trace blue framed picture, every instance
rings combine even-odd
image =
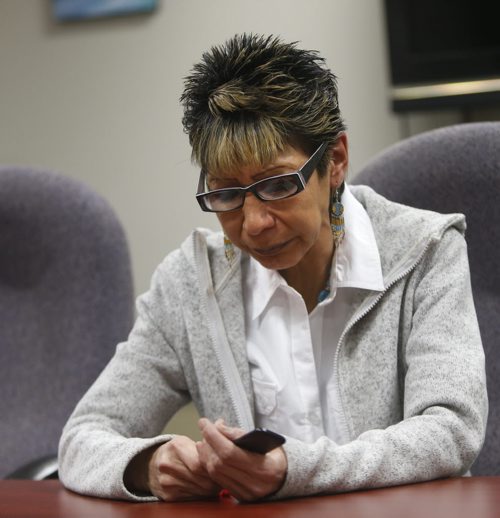
[[[131,14],[149,12],[154,10],[158,0],[53,0],[53,5],[55,17],[60,20],[78,20]]]

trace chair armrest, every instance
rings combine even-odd
[[[5,477],[7,479],[26,479],[33,480],[56,479],[58,478],[58,463],[56,455],[51,455],[36,460],[22,466]]]

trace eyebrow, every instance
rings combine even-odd
[[[275,173],[268,176],[278,175],[280,173],[276,173],[276,169],[290,168],[291,170],[290,172],[296,171],[301,167],[295,167],[288,164],[283,164],[281,165],[274,165],[267,169],[263,170],[251,175],[250,177],[254,182],[264,178],[269,173]],[[207,174],[206,176],[207,180],[218,181],[216,180],[225,181],[232,181],[239,182],[239,178],[231,176],[220,176]]]

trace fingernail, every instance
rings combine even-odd
[[[224,499],[231,498],[232,496],[229,490],[227,489],[221,489],[218,496],[219,496],[219,499]]]

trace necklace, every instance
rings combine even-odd
[[[329,277],[325,285],[318,295],[317,302],[320,303],[324,301],[330,294],[330,282]]]

